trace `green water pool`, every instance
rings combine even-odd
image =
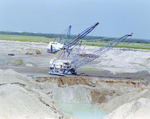
[[[98,108],[93,105],[89,104],[85,104],[77,103],[78,104],[74,103],[66,103],[58,102],[55,104],[63,110],[63,112],[68,114],[73,115],[82,119],[102,119],[106,114],[104,111]]]

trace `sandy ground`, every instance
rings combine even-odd
[[[53,58],[55,54],[47,53],[46,49],[48,44],[44,43],[23,42],[15,41],[6,41],[0,40],[0,68],[3,69],[7,69],[11,68],[20,73],[23,73],[29,75],[35,75],[33,76],[40,75],[49,76],[48,71],[49,73],[49,60]],[[144,71],[150,72],[150,51],[148,50],[143,50],[123,49],[112,49],[98,58],[92,62],[91,62],[77,70],[78,73],[82,76],[96,76],[101,77],[106,76],[110,76],[110,77],[115,75],[117,77],[117,73],[124,74],[123,77],[127,77],[129,75],[124,73],[132,73]],[[83,51],[89,54],[99,49],[99,47],[87,46],[83,46],[81,47],[86,49]],[[23,61],[26,65],[20,65],[18,66],[12,65],[8,62],[14,62],[18,59],[22,59]],[[36,54],[36,50],[40,50],[43,54]],[[27,52],[32,53],[34,54],[32,55],[26,55]],[[12,53],[16,55],[14,56],[8,56],[10,55],[7,55]]]

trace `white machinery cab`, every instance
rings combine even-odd
[[[69,74],[73,74],[73,71],[71,69],[71,62],[67,60],[58,60],[53,63],[53,61],[56,59],[51,59],[50,62],[50,72],[48,73],[53,74],[62,75]]]
[[[63,44],[56,42],[49,42],[49,43],[47,47],[47,52],[58,52],[63,46]]]

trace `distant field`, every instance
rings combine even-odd
[[[0,40],[16,41],[31,42],[41,42],[48,43],[54,41],[54,38],[47,38],[43,36],[32,36],[16,35],[0,35]],[[127,48],[142,49],[149,49],[150,51],[150,44],[146,43],[132,43],[128,42],[130,43],[124,42],[119,43],[116,47],[123,48]],[[82,44],[85,45],[93,46],[97,46],[101,47],[107,45],[108,43],[109,42],[101,41],[88,42],[86,41],[84,39]]]
[[[40,36],[31,36],[17,35],[0,35],[0,40],[16,41],[30,42],[41,42],[48,43],[55,40],[53,39],[55,38],[48,38]]]
[[[128,48],[141,49],[146,49],[150,50],[150,44],[144,43],[132,43],[123,42],[119,43],[116,47],[121,48]],[[108,44],[108,41],[107,43],[105,42],[89,42],[83,41],[83,45],[96,46],[102,47]]]

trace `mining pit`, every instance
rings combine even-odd
[[[46,52],[47,43],[32,43],[24,42],[4,41],[0,41],[0,89],[1,87],[0,107],[1,111],[0,116],[3,119],[9,118],[12,119],[18,118],[25,119],[23,118],[34,119],[82,119],[86,118],[99,119],[112,119],[116,118],[123,119],[139,119],[137,118],[147,119],[150,115],[148,112],[150,111],[150,50],[118,49],[114,49],[108,52],[94,61],[79,69],[76,71],[80,74],[77,76],[70,75],[64,76],[49,75],[49,60],[55,56],[55,54],[51,54]],[[86,46],[87,53],[90,53],[99,47]],[[70,104],[81,105],[73,108]],[[41,54],[36,54],[36,50],[41,51]],[[90,116],[88,114],[92,111],[94,115],[92,118],[92,112]],[[80,113],[89,117],[82,117]],[[63,109],[68,106],[68,110]],[[85,106],[85,109],[80,108]],[[15,54],[13,55],[7,55],[9,54]],[[28,52],[30,54],[25,54]],[[91,109],[90,111],[87,109]],[[97,114],[102,113],[99,115]]]

